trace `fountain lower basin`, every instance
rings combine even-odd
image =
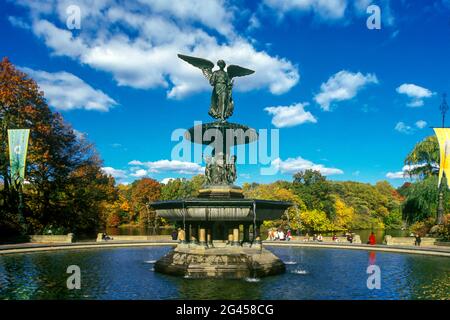
[[[156,262],[155,271],[166,274],[191,278],[214,278],[241,279],[251,277],[261,277],[279,274],[285,272],[285,266],[281,260],[272,253],[262,247],[260,232],[260,226],[264,220],[270,220],[279,219],[291,203],[278,201],[237,198],[210,198],[154,202],[150,205],[157,213],[161,217],[175,223],[179,229],[179,245],[172,251]]]

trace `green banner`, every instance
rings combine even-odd
[[[27,150],[28,146],[29,135],[30,129],[9,129],[8,134],[10,163],[11,181],[16,183],[24,181],[26,161]]]

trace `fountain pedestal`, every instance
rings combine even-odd
[[[285,272],[285,266],[281,260],[268,250],[264,249],[260,246],[248,247],[234,247],[210,248],[190,246],[181,244],[176,248],[161,259],[156,262],[155,267],[155,271],[166,274],[177,276],[182,276],[188,278],[212,278],[235,279],[262,277],[266,276],[279,274]]]
[[[199,198],[194,199],[156,202],[152,204],[158,215],[173,222],[182,229],[186,240],[178,244],[176,248],[155,263],[155,271],[176,276],[181,276],[193,278],[219,278],[238,279],[250,277],[261,277],[283,273],[285,269],[283,262],[271,252],[263,248],[261,243],[260,226],[264,220],[279,219],[283,213],[291,204],[286,202],[262,200],[222,198]]]

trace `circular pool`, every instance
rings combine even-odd
[[[260,279],[232,280],[204,280],[180,278],[158,274],[153,271],[153,263],[173,248],[166,246],[161,247],[92,249],[5,255],[0,256],[0,299],[7,299],[450,299],[450,259],[445,257],[426,256],[417,254],[406,254],[323,248],[267,247],[285,262],[287,269],[286,274]],[[69,275],[66,271],[69,265],[78,265],[81,271],[81,289],[67,290],[66,282]],[[371,265],[379,266],[381,289],[369,289],[367,285],[368,277],[367,268]]]

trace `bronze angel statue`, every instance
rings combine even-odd
[[[235,65],[228,65],[226,72],[225,69],[226,64],[223,60],[219,60],[217,64],[220,69],[213,72],[214,63],[206,59],[178,54],[178,57],[192,65],[202,70],[202,72],[213,88],[211,99],[211,104],[208,114],[217,120],[224,121],[233,114],[234,106],[232,95],[233,82],[233,78],[252,74],[255,71]]]

